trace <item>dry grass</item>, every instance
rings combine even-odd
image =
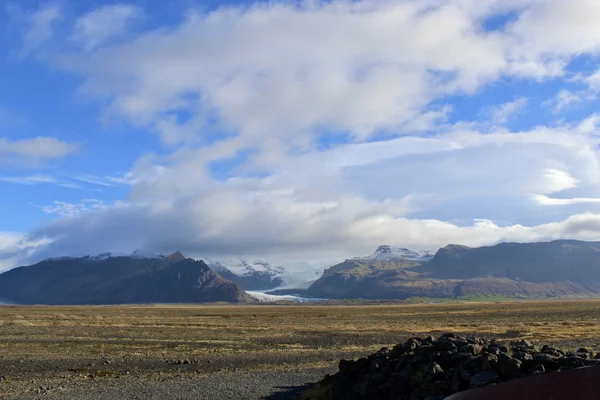
[[[10,396],[40,387],[37,382],[54,382],[55,386],[72,386],[74,382],[98,379],[152,379],[191,373],[201,377],[218,371],[262,371],[334,368],[340,358],[351,358],[370,353],[384,346],[391,346],[412,336],[436,335],[448,331],[469,335],[497,336],[511,339],[521,337],[566,348],[588,347],[600,351],[600,301],[548,301],[536,302],[354,306],[312,305],[266,305],[244,306],[216,305],[175,305],[84,307],[0,306],[0,371],[5,378],[0,388],[0,397]],[[190,360],[186,364],[175,361]]]
[[[507,337],[527,337],[532,340],[545,341],[596,341],[600,332],[600,301],[548,301],[487,304],[361,306],[213,306],[180,305],[97,307],[0,307],[0,349],[4,357],[79,357],[101,354],[118,356],[171,357],[188,357],[211,353],[268,352],[308,352],[321,350],[325,348],[343,351],[370,350],[386,345],[391,345],[408,336],[434,334],[447,331]]]

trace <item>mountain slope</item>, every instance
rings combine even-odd
[[[307,291],[308,295],[318,297],[341,298],[353,297],[360,298],[403,299],[417,296],[436,297],[501,296],[520,298],[581,297],[600,296],[600,243],[561,240],[541,243],[502,243],[498,245],[477,248],[455,245],[449,245],[439,250],[429,262],[424,256],[419,260],[409,251],[403,256],[393,258],[369,257],[351,259],[327,269],[321,278],[311,285]]]
[[[204,262],[186,258],[178,252],[166,257],[140,257],[103,255],[95,257],[67,258],[48,259],[34,265],[16,268],[0,275],[0,296],[1,300],[22,304],[97,304],[211,302],[217,301],[238,302],[249,300],[249,296],[236,284],[223,278],[209,268]]]
[[[398,260],[379,262],[373,262],[353,259],[347,260],[324,271],[323,276],[313,283],[306,292],[309,296],[329,298],[386,298],[402,296],[401,291],[395,287],[395,283],[402,281],[411,281],[418,276],[410,268],[419,264],[409,260]]]

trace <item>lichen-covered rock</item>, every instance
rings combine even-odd
[[[546,345],[540,348],[526,340],[504,342],[473,337],[464,338],[451,333],[443,335],[438,338],[413,338],[390,349],[384,348],[367,357],[356,360],[341,360],[338,373],[323,380],[320,384],[328,386],[333,400],[352,399],[398,399],[402,400],[439,399],[460,391],[529,376],[560,370],[564,370],[600,364],[592,349],[581,348],[574,352],[565,352]]]

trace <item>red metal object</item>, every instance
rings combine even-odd
[[[510,400],[514,399],[541,400],[593,400],[600,399],[600,366],[594,366],[565,371],[547,373],[522,379],[518,379],[503,383],[457,393],[446,398],[445,400],[473,400],[477,399],[490,400]]]

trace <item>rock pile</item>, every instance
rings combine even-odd
[[[340,360],[338,373],[327,377],[321,382],[321,386],[327,387],[332,399],[401,399],[414,400],[418,399],[437,400],[460,391],[552,371],[559,371],[581,367],[600,364],[600,353],[594,354],[591,349],[581,348],[575,352],[565,352],[547,345],[538,347],[526,340],[503,342],[493,339],[489,340],[475,337],[464,338],[451,333],[436,338],[413,338],[390,349],[383,348],[370,356],[353,361]]]

